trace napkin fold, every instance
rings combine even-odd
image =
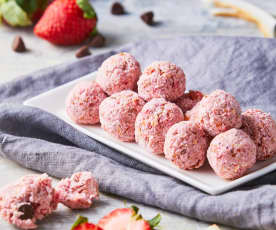
[[[114,51],[45,69],[28,75],[0,86],[0,139],[2,156],[12,160],[25,167],[47,173],[58,178],[68,176],[77,171],[88,170],[98,179],[101,191],[112,193],[146,204],[151,205],[187,216],[193,217],[200,220],[219,223],[246,229],[276,229],[276,185],[276,172],[271,173],[234,190],[221,195],[211,196],[176,179],[170,177],[84,135],[53,115],[38,109],[22,105],[23,101],[41,93],[87,74],[96,70],[106,58],[116,53],[123,51],[129,52],[135,56],[143,68],[155,60],[167,60],[175,63],[183,68],[187,78],[187,89],[198,89],[208,93],[218,88],[226,90],[236,96],[243,108],[256,107],[272,114],[276,119],[276,41],[272,39],[249,38],[213,37],[177,37],[179,38],[145,41],[131,44]]]

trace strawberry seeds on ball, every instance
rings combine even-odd
[[[101,104],[99,109],[100,119],[101,125],[104,130],[113,136],[124,142],[130,142],[135,141],[135,122],[137,115],[142,109],[145,103],[142,98],[139,97],[137,93],[129,90],[125,90],[118,93],[116,93],[105,99]]]
[[[45,11],[43,15],[34,28],[34,32],[37,36],[50,42],[56,45],[62,45],[66,46],[71,45],[75,45],[79,44],[89,37],[96,28],[97,18],[96,14],[94,10],[90,4],[88,0],[54,0]]]
[[[164,151],[163,146],[164,148],[165,136],[168,130],[171,126],[183,120],[184,118],[182,110],[175,104],[167,101],[163,98],[155,98],[150,101],[146,103],[142,110],[138,115],[136,119],[135,126],[135,138],[139,145],[146,148],[150,152],[154,154],[162,154]]]
[[[242,129],[252,138],[255,143],[257,147],[257,160],[265,160],[270,158],[276,155],[276,124],[271,115],[260,110],[256,109],[247,109],[242,115]]]
[[[78,124],[91,125],[95,124],[99,122],[99,104],[108,96],[104,92],[96,82],[95,79],[91,81],[86,81],[80,82],[72,89],[67,97],[66,102],[66,110],[67,114],[74,122]]]
[[[104,61],[98,70],[96,80],[103,90],[109,95],[125,90],[133,90],[137,87],[137,82],[141,74],[140,65],[136,59],[132,55],[128,53],[123,52],[118,54],[117,54],[110,57]]]
[[[209,142],[208,138],[206,137],[205,133],[201,127],[197,124],[192,122],[186,121],[182,121],[170,127],[166,135],[165,141],[164,148],[165,157],[180,168],[186,170],[194,169],[201,167],[204,163],[206,158],[206,154]]]
[[[255,164],[256,160],[256,146],[252,139],[242,130],[233,128],[229,130],[218,135],[212,140],[207,152],[207,157],[210,165],[213,169],[217,175],[225,179],[230,180],[236,179],[241,177]]]
[[[154,98],[163,98],[169,101],[173,101],[175,100],[184,94],[186,87],[186,80],[185,75],[182,69],[176,65],[172,63],[165,61],[155,61],[145,69],[138,82],[138,93],[144,100],[148,101]]]

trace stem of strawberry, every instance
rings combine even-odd
[[[152,230],[159,225],[159,224],[161,220],[161,215],[159,214],[158,213],[155,217],[150,220],[148,220],[148,224],[149,223]]]
[[[81,224],[83,223],[87,223],[88,222],[88,218],[86,217],[81,216],[79,215],[74,223],[71,228],[71,230],[75,230],[73,229],[75,228]]]

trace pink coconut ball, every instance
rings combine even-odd
[[[184,73],[182,69],[176,65],[172,63],[165,61],[155,61],[145,69],[138,82],[138,93],[144,100],[148,101],[154,98],[163,98],[169,101],[174,101],[178,98],[184,94],[186,86],[186,78]]]
[[[91,125],[95,124],[99,122],[99,105],[107,96],[105,93],[96,82],[97,81],[91,80],[93,81],[83,81],[78,83],[70,92],[66,100],[66,111],[68,115],[74,122],[78,124]]]
[[[3,219],[21,229],[33,229],[37,228],[36,221],[42,219],[46,216],[52,213],[57,207],[58,202],[58,198],[54,188],[52,186],[52,180],[48,175],[44,174],[42,175],[28,175],[21,178],[17,181],[7,185],[1,189],[0,194],[0,214]]]
[[[135,138],[139,145],[143,146],[145,148],[150,152],[154,154],[161,154],[165,151],[163,150],[165,140],[165,136],[169,128],[176,123],[180,122],[184,119],[183,112],[176,104],[169,102],[162,98],[155,98],[150,101],[146,103],[142,110],[138,115],[136,119],[135,126]]]
[[[164,148],[165,157],[180,168],[185,170],[189,170],[201,167],[204,163],[206,158],[206,154],[209,142],[202,128],[197,124],[192,122],[186,121],[182,121],[171,126],[166,135],[165,141]]]
[[[257,160],[265,160],[270,158],[276,155],[276,124],[271,115],[260,110],[256,109],[247,109],[242,115],[242,129],[252,138],[255,143],[257,147]]]
[[[202,100],[195,107],[194,112],[192,112],[192,116],[191,120],[200,124],[208,134],[213,137],[232,128],[240,128],[242,124],[241,113],[241,109],[240,105],[234,96],[222,90],[216,90],[207,96],[204,96]]]
[[[185,93],[174,102],[182,109],[183,113],[185,113],[193,108],[198,102],[202,100],[203,96],[204,96],[200,91],[190,90],[189,92]]]
[[[126,142],[130,142],[135,141],[135,121],[138,114],[142,109],[145,103],[143,99],[139,97],[137,93],[129,90],[125,90],[118,93],[116,93],[107,98],[101,103],[100,108],[100,120],[102,128],[108,133],[122,141]]]
[[[77,172],[70,177],[72,178],[67,178],[63,179],[57,184],[56,188],[56,192],[58,195],[58,201],[68,207],[72,209],[85,209],[90,208],[94,200],[99,198],[99,193],[98,184],[94,177],[93,177],[91,172]]]
[[[134,90],[137,86],[137,82],[141,74],[140,64],[138,62],[132,55],[128,53],[123,52],[118,54],[117,54],[110,57],[104,61],[98,71],[96,80],[103,90],[109,95],[125,90]]]
[[[233,128],[229,130],[218,135],[212,140],[207,152],[207,157],[210,165],[218,176],[228,180],[231,180],[239,178],[246,174],[249,169],[255,164],[257,155],[256,151],[257,149],[255,144],[251,138],[242,130]]]

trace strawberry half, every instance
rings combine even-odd
[[[81,43],[92,34],[95,29],[97,20],[96,14],[94,10],[90,4],[88,0],[56,0],[50,4],[39,21],[36,25],[34,29],[34,33],[38,36],[54,44],[59,45],[75,45]]]
[[[88,219],[87,218],[82,216],[78,216],[78,217],[75,222],[71,228],[71,230],[104,230],[98,226],[93,224],[94,223],[88,223]]]
[[[98,227],[99,226],[105,230],[112,230],[116,229],[117,230],[153,230],[160,222],[161,218],[160,214],[159,214],[151,220],[147,221],[148,220],[144,220],[142,216],[138,214],[138,208],[134,206],[130,207],[132,208],[126,208],[116,209],[114,210],[106,216],[101,219],[98,223]]]
[[[103,230],[103,229],[91,223],[84,223],[79,225],[75,228],[73,229],[75,230]]]

